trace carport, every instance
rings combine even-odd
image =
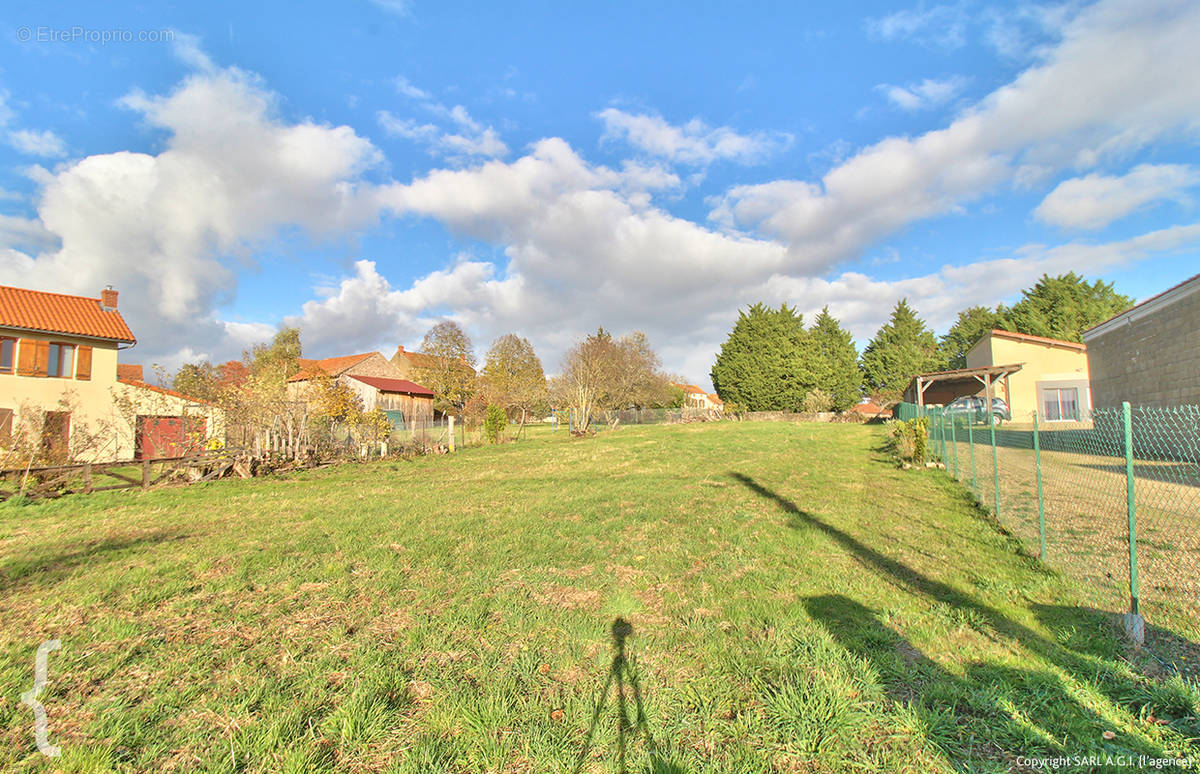
[[[1022,369],[1022,364],[1010,364],[951,370],[919,374],[913,377],[905,391],[904,400],[922,407],[935,404],[945,405],[959,397],[979,395],[981,385],[990,405],[997,383],[1002,382],[1005,402],[1009,401],[1009,377]]]

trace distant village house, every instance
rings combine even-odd
[[[388,412],[394,424],[423,423],[433,419],[434,392],[406,378],[399,369],[377,352],[315,360],[300,358],[300,372],[288,379],[287,389],[289,400],[306,402],[312,399],[313,380],[319,375],[328,376],[352,390],[366,411],[378,409]]]

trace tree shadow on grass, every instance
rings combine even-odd
[[[1089,631],[1115,629],[1114,614],[1088,607],[1035,604],[1031,606],[1040,623],[1053,634],[1058,643],[1064,647],[1084,654],[1112,658],[1120,646],[1110,641],[1087,636]],[[1200,644],[1167,629],[1145,622],[1145,645],[1148,652],[1143,668],[1148,667],[1151,673],[1177,674],[1192,682],[1200,684]]]
[[[610,627],[614,648],[614,656],[590,722],[589,728],[573,771],[578,774],[583,770],[611,690],[616,684],[614,707],[616,734],[616,748],[619,774],[628,774],[627,754],[629,746],[640,736],[643,740],[649,759],[641,771],[647,774],[687,774],[686,770],[661,754],[648,725],[635,660],[632,666],[626,651],[626,641],[633,631],[631,624],[619,616]]]
[[[1102,735],[1108,727],[1100,716],[1069,696],[1060,680],[1053,674],[979,662],[971,663],[961,678],[947,672],[898,633],[881,623],[876,612],[841,594],[806,598],[805,608],[844,649],[865,659],[878,675],[887,694],[895,703],[911,707],[921,718],[932,740],[962,769],[971,763],[989,759],[1018,767],[1018,758],[1090,754],[1107,755],[1154,754],[1160,751],[1136,738],[1108,741]],[[1069,740],[1065,747],[1056,740]]]
[[[839,545],[865,567],[914,594],[946,605],[956,610],[973,629],[996,642],[1011,641],[1062,670],[1079,683],[1099,691],[1110,701],[1136,717],[1147,711],[1164,712],[1181,720],[1178,730],[1185,734],[1196,724],[1197,708],[1187,696],[1131,671],[1110,655],[1067,648],[1007,616],[972,595],[929,577],[900,562],[868,546],[842,530],[801,509],[793,502],[743,474],[732,471],[731,477],[762,498],[773,502],[790,517],[790,526],[796,529],[815,529]],[[1161,750],[1145,741],[1137,744],[1149,753],[1162,754]],[[1123,734],[1117,742],[1134,744],[1135,740]],[[1038,679],[1052,678],[1047,674]]]
[[[17,557],[0,564],[0,592],[8,592],[19,586],[37,583],[44,585],[56,583],[81,566],[113,561],[130,552],[154,545],[188,538],[188,533],[175,530],[161,530],[152,533],[133,536],[110,537],[96,542],[74,543],[71,547],[54,551],[46,551],[39,555],[25,558]]]

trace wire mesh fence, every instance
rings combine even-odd
[[[691,408],[633,408],[624,410],[606,411],[598,411],[591,414],[586,421],[589,428],[595,430],[615,425],[636,425],[667,424],[708,419],[715,419],[723,416],[721,411],[713,409]],[[552,412],[552,429],[583,430],[584,422],[574,409],[559,409]]]
[[[1165,408],[1129,407],[1095,409],[1085,418],[1046,422],[1032,412],[1007,420],[985,411],[959,411],[901,403],[897,415],[901,420],[928,417],[928,454],[969,490],[1029,552],[1076,581],[1087,603],[1105,609],[1141,613],[1149,624],[1167,628],[1196,643],[1200,634],[1200,406],[1184,406]]]

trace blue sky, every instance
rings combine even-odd
[[[902,295],[941,333],[965,305],[1010,302],[1041,274],[1074,270],[1143,299],[1200,270],[1196,145],[1200,122],[1200,6],[1164,1],[1053,4],[738,4],[344,3],[26,5],[10,11],[0,35],[0,265],[4,283],[92,295],[112,283],[140,342],[130,359],[172,367],[187,359],[232,357],[282,323],[300,324],[307,354],[322,356],[416,345],[430,325],[449,316],[467,327],[481,356],[494,337],[512,331],[530,338],[552,373],[564,348],[594,328],[647,331],[670,370],[701,384],[740,307],[756,301],[793,303],[809,314],[828,304],[864,344]]]

